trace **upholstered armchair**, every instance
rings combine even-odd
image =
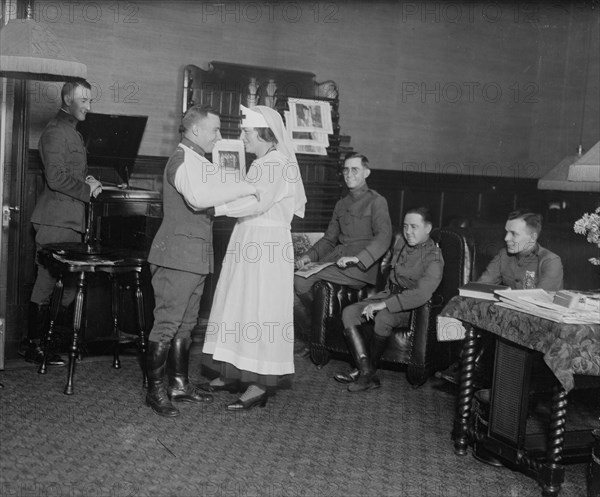
[[[469,281],[472,273],[474,252],[474,244],[467,230],[459,228],[441,228],[433,230],[431,236],[438,244],[441,249],[445,261],[442,281],[430,300],[422,306],[412,311],[409,326],[395,329],[388,346],[382,358],[382,366],[391,365],[406,365],[407,379],[414,386],[421,386],[433,372],[447,367],[453,359],[457,348],[450,342],[437,342],[436,317],[447,302],[458,293],[458,287]],[[341,318],[341,312],[344,307],[370,296],[384,287],[390,267],[391,248],[380,263],[380,270],[377,285],[355,290],[344,286],[323,281],[317,282],[314,287],[313,327],[310,346],[311,358],[318,367],[325,365],[332,354],[350,357],[343,334],[343,324]],[[391,246],[393,247],[395,240],[403,234],[397,232]]]

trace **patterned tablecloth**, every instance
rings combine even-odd
[[[529,314],[498,306],[491,301],[456,296],[445,306],[440,315],[455,318],[519,344],[528,348],[542,352],[546,363],[568,393],[574,386],[574,374],[600,376],[600,324],[570,324],[558,323]]]

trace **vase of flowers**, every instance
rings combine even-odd
[[[600,207],[597,207],[594,213],[585,213],[580,219],[575,222],[574,227],[575,233],[587,236],[587,241],[594,244],[600,249]],[[600,257],[593,257],[588,260],[594,265],[600,266]]]

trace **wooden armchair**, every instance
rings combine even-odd
[[[458,293],[458,287],[469,281],[472,273],[474,252],[474,244],[467,230],[459,228],[442,228],[433,230],[431,235],[440,247],[445,261],[442,281],[430,300],[422,306],[412,311],[409,326],[395,329],[389,344],[382,358],[382,363],[407,365],[407,379],[414,386],[419,386],[425,383],[432,372],[446,367],[451,363],[455,347],[447,342],[438,342],[436,330],[436,317],[447,302]],[[358,290],[324,281],[317,282],[314,287],[313,326],[310,346],[311,358],[318,367],[325,365],[333,354],[350,356],[342,331],[341,311],[346,306],[368,297],[384,287],[390,267],[391,248],[380,263],[380,271],[377,284]],[[392,247],[398,236],[403,234],[397,233],[392,243]]]

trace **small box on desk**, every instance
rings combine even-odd
[[[581,292],[562,290],[556,293],[553,300],[553,303],[573,310],[583,311],[600,312],[600,293]]]
[[[556,293],[553,300],[553,303],[567,308],[576,308],[579,298],[578,294],[570,291],[562,290]]]

